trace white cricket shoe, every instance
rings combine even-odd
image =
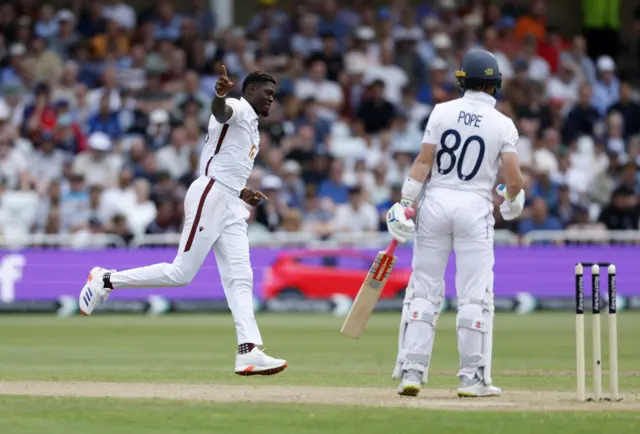
[[[287,368],[287,364],[286,360],[273,358],[267,355],[257,347],[254,347],[250,352],[236,355],[236,362],[235,373],[242,376],[263,375],[274,375],[281,372]]]
[[[421,389],[423,373],[417,370],[407,370],[403,372],[402,380],[398,389],[398,394],[404,396],[417,396]]]
[[[460,386],[457,390],[457,396],[462,397],[469,397],[474,398],[499,396],[503,393],[500,388],[490,385],[485,385],[477,376],[471,379],[465,376],[460,376]]]
[[[89,274],[87,281],[81,291],[79,298],[79,307],[81,314],[86,316],[90,315],[99,304],[108,299],[111,290],[104,287],[104,280],[103,280],[105,273],[116,270],[108,270],[98,267],[94,267]]]

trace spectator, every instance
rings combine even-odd
[[[550,67],[547,61],[537,54],[538,46],[538,41],[533,35],[528,35],[524,40],[523,44],[522,59],[526,61],[528,65],[528,75],[531,80],[535,81],[542,82],[548,79],[550,75]]]
[[[291,51],[304,57],[308,57],[313,53],[321,50],[323,42],[318,35],[317,31],[318,19],[317,15],[308,14],[301,17],[299,27],[299,32],[294,34],[291,40]]]
[[[321,60],[325,63],[327,70],[327,79],[334,82],[340,82],[340,75],[344,68],[344,59],[343,55],[339,50],[337,39],[333,33],[329,32],[320,34],[321,45],[320,49],[318,49],[309,56],[309,61]]]
[[[89,152],[82,153],[76,156],[73,163],[73,172],[82,177],[84,184],[85,180],[90,185],[99,184],[108,187],[116,185],[119,172],[122,166],[122,160],[120,156],[112,153],[112,145],[110,139],[106,134],[99,132],[95,132],[89,136],[88,141]]]
[[[400,103],[402,95],[402,90],[408,83],[408,79],[407,75],[402,68],[394,64],[394,59],[393,50],[382,46],[380,53],[380,65],[368,69],[365,75],[365,81],[371,82],[377,79],[384,81],[385,94],[384,95],[385,99],[394,104]]]
[[[367,95],[358,108],[358,119],[362,124],[364,132],[370,135],[379,133],[390,128],[395,114],[395,109],[393,105],[383,97],[385,86],[384,81],[377,79],[367,85]]]
[[[132,32],[135,28],[137,19],[135,10],[132,6],[123,1],[117,0],[107,0],[107,1],[103,8],[102,16],[106,19],[115,22],[118,26],[126,32]]]
[[[41,136],[39,141],[40,145],[31,158],[29,162],[29,172],[33,179],[37,191],[43,193],[47,191],[50,183],[54,180],[62,178],[63,172],[63,165],[65,157],[64,152],[56,148],[56,143],[54,135],[51,131],[44,131]]]
[[[28,165],[23,155],[15,146],[14,142],[11,137],[6,131],[0,134],[0,178],[3,182],[3,186],[9,189],[17,189],[28,190],[31,184],[30,180],[31,178],[28,171]]]
[[[45,82],[51,84],[58,82],[62,74],[63,67],[61,58],[53,51],[47,48],[47,43],[44,38],[36,36],[33,40],[31,45],[31,49],[24,59],[23,64],[24,68],[29,71],[32,78],[37,82]]]
[[[77,28],[79,33],[85,38],[91,38],[104,32],[106,28],[106,21],[103,14],[104,3],[97,1],[93,1],[88,8],[85,3],[85,6],[81,12]]]
[[[573,39],[571,49],[561,53],[561,62],[567,61],[574,63],[580,67],[582,73],[585,77],[587,82],[592,83],[596,81],[596,69],[593,60],[587,55],[586,44],[584,37],[580,35],[573,36]]]
[[[323,200],[319,198],[311,188],[306,194],[304,203],[305,207],[303,215],[303,231],[315,234],[323,238],[329,237],[333,232],[333,215],[330,210],[333,208],[333,204],[328,200]]]
[[[169,144],[158,151],[158,166],[159,170],[167,172],[175,179],[179,179],[186,174],[189,168],[189,159],[191,151],[186,143],[186,133],[184,127],[176,127],[171,132],[171,140]]]
[[[343,164],[341,160],[336,159],[331,162],[329,174],[328,178],[320,183],[318,190],[318,197],[323,198],[327,197],[335,204],[343,204],[347,202],[348,196],[348,188],[342,183],[343,175]]]
[[[327,75],[326,64],[320,60],[313,60],[309,66],[308,71],[308,78],[299,79],[295,84],[295,94],[299,99],[304,100],[311,98],[315,99],[318,105],[318,115],[329,120],[336,120],[343,101],[343,91],[337,83],[327,80],[326,75]]]
[[[154,37],[159,40],[167,39],[165,40],[175,41],[179,39],[180,35],[180,29],[181,17],[175,13],[174,8],[171,2],[167,0],[161,0],[158,5],[158,13],[154,23]]]
[[[538,197],[531,202],[531,216],[523,219],[520,221],[518,231],[524,235],[535,230],[562,230],[562,224],[557,218],[549,215],[548,211],[548,207],[544,198]]]
[[[157,204],[157,214],[154,220],[149,225],[146,230],[146,234],[155,234],[174,233],[178,232],[178,228],[175,215],[173,202],[163,197]]]
[[[100,132],[105,134],[113,141],[119,140],[122,134],[122,129],[120,124],[120,120],[116,112],[111,111],[110,107],[109,96],[108,94],[104,94],[101,99],[98,113],[97,113],[88,120],[88,133]]]
[[[402,90],[402,100],[400,106],[408,120],[408,129],[422,133],[425,127],[430,113],[433,108],[429,105],[425,104],[416,100],[416,95],[417,89],[409,84]]]
[[[569,112],[565,121],[563,132],[563,141],[567,143],[571,142],[583,134],[592,135],[594,132],[594,128],[599,119],[600,115],[598,111],[592,104],[592,90],[590,84],[583,84],[580,90],[579,101]]]
[[[601,56],[597,62],[597,67],[599,78],[593,85],[593,106],[599,111],[600,115],[605,115],[609,107],[618,102],[620,93],[620,83],[618,79],[615,75],[615,64],[612,58],[608,56]]]
[[[624,187],[620,187],[613,192],[610,204],[605,207],[597,220],[604,224],[610,230],[639,230],[640,210],[638,196],[630,192]]]
[[[301,165],[296,161],[292,160],[288,160],[284,162],[282,169],[283,177],[283,184],[282,191],[283,199],[288,208],[295,208],[300,210],[304,208],[305,188],[304,183],[301,177]]]
[[[149,116],[149,124],[146,130],[146,141],[153,150],[157,150],[168,144],[171,131],[169,115],[165,109],[154,109]]]
[[[625,82],[620,85],[620,91],[619,100],[608,108],[608,113],[619,112],[622,116],[623,120],[624,138],[626,139],[640,132],[640,104],[632,100],[632,96],[633,88],[629,82]]]
[[[132,234],[137,235],[143,234],[156,218],[157,212],[155,204],[150,200],[151,188],[149,182],[143,179],[136,179],[133,184],[133,189],[135,192],[135,200],[132,205],[120,210],[126,218],[127,224]]]
[[[79,34],[75,30],[75,15],[69,9],[64,9],[59,11],[56,15],[58,26],[56,33],[48,38],[49,48],[63,61],[67,61],[71,54],[72,48],[79,42],[80,38]]]
[[[262,201],[256,208],[256,221],[265,227],[271,232],[276,232],[288,210],[286,205],[280,196],[283,185],[281,179],[274,175],[266,175],[262,181],[261,188],[264,193],[269,199],[268,201]]]
[[[333,225],[336,232],[348,232],[354,234],[365,232],[378,231],[378,214],[375,207],[369,203],[365,201],[361,187],[351,187],[348,193],[348,202],[337,207],[335,218]]]
[[[91,49],[95,60],[100,61],[104,60],[108,56],[114,59],[119,59],[123,57],[128,53],[129,47],[129,41],[126,34],[122,32],[122,30],[116,21],[112,19],[106,19],[105,33],[101,33],[95,36],[91,40]]]
[[[515,29],[515,36],[518,41],[522,41],[529,35],[533,36],[536,40],[540,41],[546,39],[546,2],[543,0],[533,0],[531,5],[530,12],[526,13],[520,17],[517,21]]]
[[[69,179],[69,188],[62,198],[60,210],[61,222],[61,233],[74,233],[85,229],[89,221],[90,206],[89,193],[86,185],[84,175],[77,173],[73,173]]]

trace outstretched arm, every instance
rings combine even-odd
[[[226,94],[234,87],[234,83],[230,81],[227,75],[226,67],[222,64],[222,72],[216,83],[215,94],[211,104],[211,112],[218,122],[224,124],[233,116],[233,109],[226,102]]]

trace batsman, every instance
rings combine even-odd
[[[495,189],[504,199],[500,211],[505,220],[513,220],[522,213],[525,197],[517,150],[518,133],[513,121],[495,108],[495,93],[499,90],[502,79],[496,59],[488,50],[472,49],[465,54],[456,75],[463,97],[434,106],[423,136],[421,151],[412,166],[402,189],[402,200],[392,206],[387,215],[388,231],[401,243],[415,238],[412,265],[413,270],[405,301],[399,333],[399,352],[394,377],[402,381],[397,392],[401,395],[416,396],[426,381],[431,360],[437,322],[445,297],[444,274],[451,252],[455,251],[457,311],[456,324],[459,358],[457,395],[463,397],[484,397],[500,395],[502,390],[492,384],[491,374],[494,315],[493,285],[494,245],[493,191],[501,167],[505,182]],[[422,199],[416,209],[416,222],[405,217],[405,208],[414,206],[419,195]],[[430,172],[432,178],[424,184]]]

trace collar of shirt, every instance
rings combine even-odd
[[[257,113],[251,104],[243,97],[241,97],[241,101],[249,107],[250,111],[249,113],[252,113],[254,119],[259,119],[259,117]]]
[[[478,101],[495,107],[496,103],[496,99],[492,96],[484,92],[480,91],[466,90],[464,94],[463,98],[472,100],[473,101]]]

